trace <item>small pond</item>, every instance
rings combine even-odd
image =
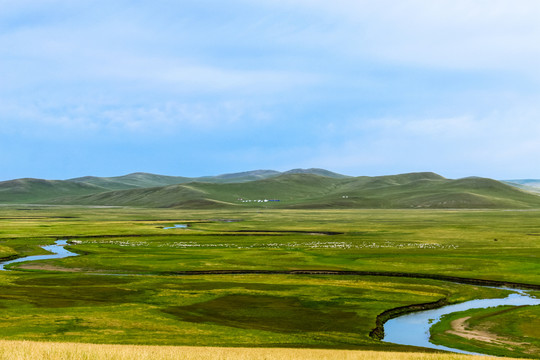
[[[186,228],[189,226],[186,224],[175,224],[174,226],[170,227],[163,227],[163,229],[175,229],[182,228]]]

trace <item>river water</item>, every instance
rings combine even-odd
[[[77,256],[78,254],[69,251],[64,248],[65,245],[67,245],[67,240],[57,240],[54,245],[50,245],[42,246],[42,248],[46,250],[51,252],[51,254],[31,256],[16,259],[7,261],[0,263],[0,271],[6,271],[10,269],[5,269],[5,265],[22,262],[40,260],[55,259],[68,257],[73,256]]]
[[[175,224],[174,226],[170,227],[165,227],[162,229],[172,229],[183,228],[187,228],[187,224]]]
[[[417,346],[475,355],[485,355],[461,350],[433,344],[429,341],[430,335],[429,328],[441,319],[442,315],[473,309],[494,307],[506,305],[518,306],[525,305],[540,305],[540,299],[533,298],[521,290],[513,290],[516,291],[505,298],[493,299],[486,299],[474,300],[458,304],[445,306],[441,308],[417,312],[401,316],[387,321],[384,325],[384,331],[385,335],[383,341],[397,344]]]

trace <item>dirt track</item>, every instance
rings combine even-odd
[[[526,343],[522,343],[510,341],[506,339],[500,337],[486,330],[478,330],[480,329],[472,330],[468,329],[468,321],[471,317],[462,317],[464,318],[457,319],[451,322],[451,330],[446,330],[447,333],[462,337],[466,339],[496,344],[497,345],[504,345],[517,346],[526,345]]]

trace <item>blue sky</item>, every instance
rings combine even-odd
[[[314,0],[142,1],[0,0],[0,180],[27,177],[62,179],[87,175],[112,176],[141,171],[171,175],[200,176],[258,169],[324,168],[349,175],[381,175],[430,170],[447,177],[482,176],[500,179],[540,178],[540,21],[540,2],[536,0],[377,0]]]

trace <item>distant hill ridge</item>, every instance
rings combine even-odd
[[[278,176],[285,173],[319,174],[325,176],[339,178],[343,178],[347,176],[331,172],[327,170],[313,168],[311,169],[295,169],[284,172],[272,170],[258,170],[225,174],[215,176],[193,177],[171,176],[141,172],[137,172],[121,176],[109,177],[86,176],[64,180],[49,180],[26,178],[11,180],[0,182],[0,203],[24,203],[41,202],[47,199],[54,199],[65,196],[72,196],[101,193],[113,190],[122,190],[157,187],[194,182],[227,183],[239,183],[264,179]]]
[[[259,180],[278,176],[284,174],[292,174],[296,173],[313,174],[336,178],[344,178],[348,176],[339,174],[323,169],[312,168],[310,169],[293,169],[285,172],[281,172],[273,170],[258,170],[225,174],[214,176],[192,177],[171,176],[159,175],[148,173],[138,172],[116,177],[95,177],[91,176],[69,179],[67,181],[83,182],[111,189],[125,189],[141,187],[163,186],[197,181],[198,182],[225,183],[235,183]]]
[[[473,177],[451,180],[431,172],[422,172],[372,177],[368,176],[352,177],[335,173],[322,169],[294,169],[284,172],[269,170],[259,170],[195,178],[136,173],[115,177],[96,177],[90,176],[66,180],[20,179],[0,182],[0,203],[27,203],[156,207],[179,208],[237,208],[252,207],[308,209],[313,208],[503,208],[515,209],[540,208],[540,196],[492,179]]]
[[[527,191],[536,193],[540,193],[540,179],[519,179],[515,180],[503,180],[504,183],[523,189]]]

